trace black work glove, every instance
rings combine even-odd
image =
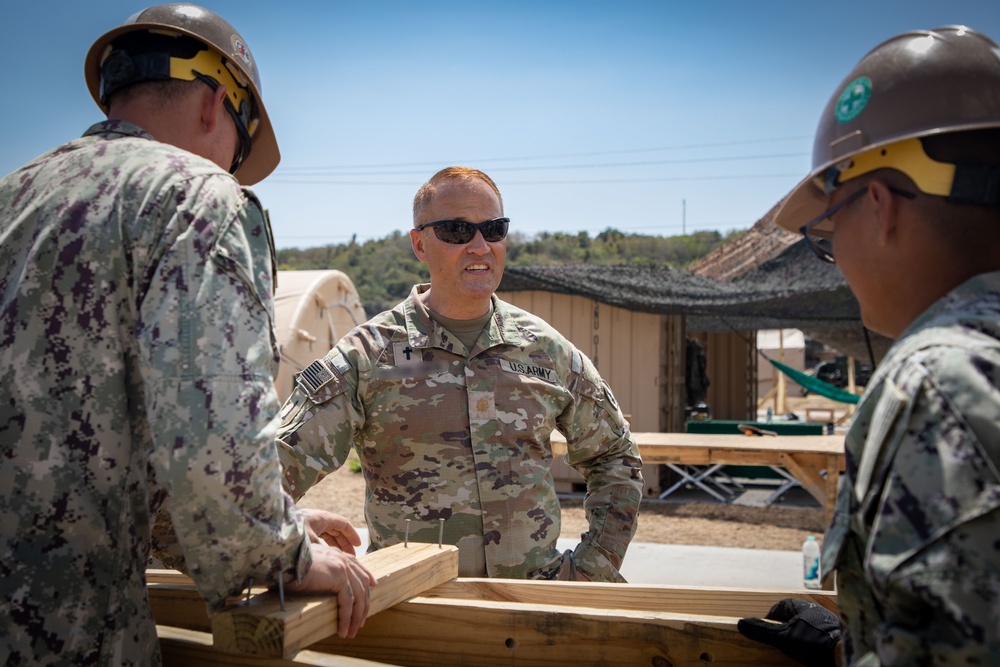
[[[780,623],[774,623],[757,618],[745,618],[738,621],[738,630],[748,638],[771,645],[805,665],[812,667],[834,667],[836,647],[841,635],[839,617],[820,605],[793,598],[786,598],[774,605],[764,618]]]

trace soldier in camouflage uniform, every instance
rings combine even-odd
[[[416,193],[411,239],[415,254],[430,267],[431,284],[416,286],[406,300],[346,334],[331,352],[296,376],[296,387],[283,408],[278,443],[288,489],[295,499],[329,473],[343,466],[353,446],[359,455],[367,489],[365,511],[373,550],[409,539],[428,543],[440,539],[459,546],[462,576],[583,579],[623,582],[618,570],[634,531],[642,484],[638,451],[614,396],[589,359],[544,321],[494,296],[504,269],[507,224],[497,186],[483,172],[455,166],[438,173]],[[575,550],[559,553],[560,511],[550,471],[553,455],[549,439],[555,429],[568,440],[568,461],[586,478],[589,529]]]
[[[342,635],[356,633],[367,612],[370,575],[351,554],[310,542],[306,528],[349,549],[361,539],[344,519],[328,513],[301,514],[282,490],[274,436],[278,406],[273,381],[277,357],[271,325],[274,270],[269,225],[257,201],[228,170],[250,185],[274,170],[280,156],[259,96],[259,81],[250,53],[229,23],[197,6],[151,7],[96,41],[88,57],[86,70],[92,93],[110,118],[0,180],[0,636],[0,665],[155,665],[161,661],[145,585],[152,519],[168,498],[170,514],[189,572],[212,609],[253,581],[274,584],[282,576],[292,589],[338,592]],[[174,79],[155,81],[172,67]]]
[[[852,665],[1000,665],[1000,93],[1000,46],[975,30],[955,26],[900,35],[876,47],[845,80],[823,115],[814,147],[814,172],[789,195],[775,221],[789,231],[801,231],[822,260],[836,261],[858,299],[866,326],[897,340],[869,382],[846,438],[846,467],[834,520],[825,537],[821,562],[825,575],[835,571],[842,624],[826,623],[815,610],[803,604],[770,615],[783,623],[767,625],[751,618],[740,622],[744,633],[779,646],[809,664],[833,664],[832,647],[840,631],[844,663]]]

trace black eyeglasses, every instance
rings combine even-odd
[[[423,224],[416,227],[417,232],[429,227],[433,228],[438,239],[450,244],[466,244],[473,240],[477,231],[481,232],[485,241],[490,242],[498,242],[504,239],[508,233],[509,218],[501,217],[478,223],[473,223],[462,220],[441,220]]]
[[[835,214],[840,210],[859,198],[868,191],[867,185],[857,190],[836,205],[828,209],[815,218],[799,228],[809,247],[816,257],[825,262],[832,264],[836,263],[830,244],[829,238],[823,238],[809,234],[812,228]],[[890,186],[889,191],[894,194],[911,200],[915,198],[916,194]]]

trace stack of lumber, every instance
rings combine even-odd
[[[834,594],[826,591],[755,591],[698,587],[457,578],[458,559],[455,547],[411,543],[383,549],[360,557],[380,583],[372,588],[370,617],[355,639],[336,638],[337,610],[335,597],[287,596],[282,611],[277,593],[258,588],[209,619],[205,606],[190,580],[178,572],[151,569],[147,574],[150,600],[158,626],[165,666],[197,667],[223,665],[305,665],[355,667],[378,665],[426,666],[457,665],[481,666],[646,665],[657,667],[756,665],[778,666],[798,664],[772,648],[744,638],[735,628],[739,617],[763,616],[773,604],[784,597],[800,597],[836,611]]]

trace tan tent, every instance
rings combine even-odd
[[[276,381],[279,400],[283,402],[291,392],[294,373],[308,366],[312,361],[325,355],[344,334],[367,319],[355,286],[345,273],[334,270],[309,270],[305,271],[278,271],[278,290],[275,295],[275,328],[282,361]]]

